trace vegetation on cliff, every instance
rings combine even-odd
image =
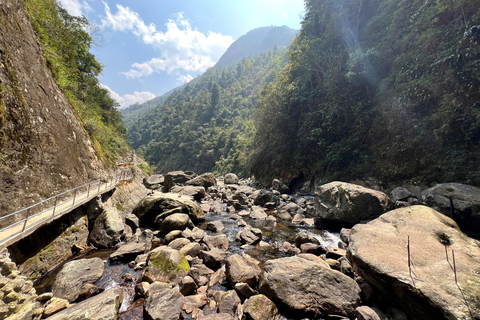
[[[99,155],[113,159],[125,154],[129,149],[126,140],[126,130],[120,114],[116,108],[117,104],[109,95],[108,91],[100,87],[97,77],[102,71],[102,66],[89,51],[94,42],[87,30],[93,30],[88,21],[85,17],[75,17],[70,15],[53,0],[26,0],[25,4],[33,26],[42,47],[47,66],[51,71],[55,81],[68,98],[76,111],[90,137],[96,150]]]

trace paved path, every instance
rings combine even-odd
[[[109,181],[105,183],[101,182],[92,186],[89,191],[86,191],[62,202],[57,204],[57,206],[49,208],[28,218],[27,222],[23,221],[15,223],[8,228],[0,232],[0,250],[31,234],[37,229],[45,224],[49,223],[67,213],[89,201],[97,196],[109,191],[116,187],[118,181]]]

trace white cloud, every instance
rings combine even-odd
[[[188,74],[186,75],[182,75],[180,74],[177,79],[178,80],[184,84],[189,82],[195,78],[192,75]]]
[[[80,16],[85,15],[85,13],[90,11],[92,10],[90,6],[86,1],[72,0],[59,0],[60,5],[71,15],[74,16]]]
[[[115,100],[119,103],[120,107],[121,108],[125,108],[133,104],[138,103],[140,104],[155,98],[155,94],[154,94],[150,92],[140,92],[136,91],[132,94],[128,94],[121,96],[106,85],[100,83],[100,87],[109,91],[111,98]]]
[[[150,75],[155,72],[166,72],[170,73],[176,70],[202,72],[213,66],[219,59],[226,50],[233,42],[233,38],[219,33],[209,32],[207,35],[191,27],[189,20],[185,19],[182,13],[178,13],[176,21],[169,19],[167,23],[165,32],[158,30],[154,23],[147,25],[137,13],[130,10],[130,8],[117,4],[117,12],[113,14],[108,5],[104,1],[106,17],[102,21],[101,27],[121,31],[130,31],[142,40],[145,44],[152,45],[160,51],[160,56],[144,62],[132,64],[132,69],[123,73],[127,78],[138,78]]]

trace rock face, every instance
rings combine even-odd
[[[182,310],[183,298],[182,294],[176,289],[172,289],[162,288],[164,289],[153,290],[151,289],[147,294],[144,304],[144,319],[149,320],[178,320]]]
[[[111,248],[122,240],[124,236],[124,225],[122,219],[118,213],[117,209],[114,207],[110,207],[100,214],[100,215],[95,221],[93,229],[89,237],[89,242],[98,248]]]
[[[371,284],[381,291],[383,295],[392,299],[398,304],[414,319],[471,319],[473,314],[475,319],[480,319],[480,243],[465,236],[453,220],[428,207],[422,206],[414,206],[390,211],[367,224],[357,225],[352,229],[347,255],[354,269]],[[454,249],[458,286],[455,282],[452,251]],[[413,264],[410,275],[407,246],[410,237],[410,259]]]
[[[119,287],[104,292],[89,299],[83,301],[69,308],[63,310],[48,318],[50,320],[87,320],[85,319],[94,320],[116,320],[117,318],[118,310],[123,299],[124,293],[123,288]]]
[[[437,185],[422,192],[422,200],[436,210],[451,217],[459,224],[462,229],[475,232],[480,234],[480,188],[468,185],[456,183],[447,183]]]
[[[56,297],[68,300],[70,302],[74,302],[78,297],[84,285],[88,283],[93,283],[100,279],[104,271],[104,266],[103,261],[99,258],[94,258],[90,259],[85,259],[77,260],[66,263],[58,274],[52,287],[52,291]]]
[[[212,186],[216,186],[217,182],[215,177],[213,173],[205,173],[201,175],[186,182],[186,185],[197,186],[201,186],[207,189]]]
[[[175,213],[182,213],[187,214],[194,223],[204,220],[204,214],[200,207],[189,198],[189,197],[176,194],[165,194],[158,192],[146,196],[135,208],[133,212],[140,220],[143,225],[150,226],[158,225],[168,216]]]
[[[145,280],[151,283],[155,281],[170,282],[179,283],[183,277],[185,277],[190,269],[190,265],[183,254],[177,250],[166,247],[159,247],[152,251],[148,259],[148,264],[144,276]]]
[[[261,292],[274,302],[279,303],[287,308],[297,318],[301,316],[313,317],[315,315],[331,315],[344,316],[353,318],[355,315],[355,309],[360,303],[360,294],[361,290],[357,283],[352,279],[337,271],[325,268],[321,265],[315,262],[296,257],[289,257],[272,260],[268,260],[265,265],[261,280],[260,287]]]
[[[391,208],[391,204],[387,195],[381,192],[356,185],[342,182],[333,182],[317,187],[315,193],[315,212],[316,216],[327,222],[333,222],[342,224],[353,225],[362,221],[374,219]]]
[[[233,173],[227,173],[224,177],[224,183],[227,184],[237,184],[239,183],[239,179],[237,175]]]

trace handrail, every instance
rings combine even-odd
[[[26,230],[38,225],[44,221],[59,215],[73,208],[77,207],[93,198],[99,194],[103,193],[112,189],[112,187],[117,185],[124,181],[128,181],[134,177],[133,173],[124,171],[104,178],[95,180],[74,188],[70,189],[51,197],[38,202],[28,207],[24,208],[0,218],[0,222],[6,219],[20,214],[26,211],[26,217],[20,220],[14,221],[0,230],[1,233],[22,223],[24,223],[23,228],[19,231],[17,231],[0,240],[0,245],[14,236],[24,232]],[[43,208],[38,212],[31,214],[33,209],[53,200],[55,201],[54,205],[47,208]],[[53,213],[47,215],[38,221],[35,221],[26,228],[29,220],[49,212],[50,211]],[[62,201],[60,197],[72,192],[74,192],[73,196]],[[83,192],[76,192],[83,188],[87,189]],[[58,207],[64,207],[59,209],[61,212],[55,212]],[[79,200],[76,204],[77,197]]]

